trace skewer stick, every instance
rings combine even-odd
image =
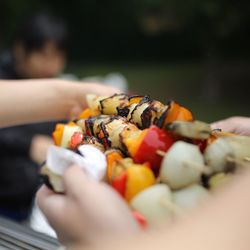
[[[236,166],[233,167],[240,166],[244,166],[246,162],[250,162],[250,157],[246,157],[242,159],[238,159],[231,156],[228,156],[227,158],[226,156],[226,160],[228,163],[232,163],[236,165]]]
[[[164,157],[166,153],[167,152],[165,152],[161,150],[157,150],[156,153],[158,155]]]
[[[156,179],[155,183],[157,184],[161,183],[160,174]]]
[[[208,167],[202,164],[197,163],[192,161],[186,160],[183,161],[183,166],[195,169],[205,174],[211,174],[211,169]]]
[[[184,214],[181,208],[174,203],[174,202],[170,200],[165,197],[162,197],[160,200],[160,202],[163,206],[176,214],[181,215],[179,216],[184,216]]]
[[[245,156],[244,161],[250,162],[250,157],[246,157]]]

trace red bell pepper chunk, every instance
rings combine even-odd
[[[116,177],[112,180],[112,185],[115,190],[123,197],[125,197],[126,186],[127,180],[127,173],[125,172],[120,175]]]
[[[192,143],[198,146],[202,154],[203,153],[204,153],[205,150],[207,145],[207,140],[201,140],[198,139],[191,141],[194,142]]]
[[[138,212],[136,211],[132,211],[132,214],[135,219],[138,223],[142,229],[146,229],[148,226],[148,224],[146,218]]]
[[[83,134],[80,132],[75,132],[72,136],[70,142],[70,149],[74,149],[73,150],[77,148],[82,142],[83,138]]]
[[[154,125],[149,128],[149,129],[142,141],[138,149],[133,158],[136,163],[140,163],[149,162],[155,174],[158,174],[162,159],[162,156],[156,151],[161,151],[166,152],[172,145],[175,142],[173,138],[168,132],[161,129]]]

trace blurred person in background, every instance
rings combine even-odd
[[[23,25],[19,27],[15,35],[11,50],[4,53],[0,58],[0,79],[17,79],[40,78],[50,78],[58,76],[64,68],[66,63],[66,53],[68,34],[66,26],[63,20],[46,13],[42,13],[35,15],[26,20]]]
[[[38,167],[45,158],[48,146],[52,144],[51,135],[55,125],[54,122],[39,123],[5,128],[0,130],[0,165],[1,169],[0,182],[0,215],[8,217],[17,221],[25,221],[29,216],[33,198],[39,183]],[[18,80],[23,79],[53,78],[59,75],[64,68],[66,63],[66,51],[68,32],[65,23],[59,18],[46,13],[39,13],[29,18],[18,28],[10,51],[5,52],[0,58],[0,79]]]

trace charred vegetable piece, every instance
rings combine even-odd
[[[108,147],[116,147],[122,149],[122,142],[120,136],[120,135],[124,129],[134,130],[138,130],[138,128],[134,125],[130,123],[128,123],[126,119],[121,117],[114,117],[107,122],[101,124],[101,133],[98,135],[97,135]]]
[[[158,123],[157,121],[157,126],[163,128],[167,125],[166,124],[176,121],[193,121],[194,119],[192,113],[187,109],[180,105],[176,102],[174,101],[170,101],[168,105],[168,106],[167,110],[164,111],[159,119]]]
[[[92,145],[99,149],[100,151],[104,152],[104,147],[99,141],[96,137],[92,136],[83,135],[83,133],[77,132],[75,132],[71,138],[70,147],[70,149],[75,150],[81,145]]]
[[[104,99],[109,98],[106,96],[98,96],[91,94],[90,94],[86,96],[88,107],[95,112],[99,112],[97,111],[101,112],[101,106],[100,101],[102,101]]]
[[[90,136],[96,136],[100,130],[100,124],[103,122],[108,121],[112,118],[110,116],[106,115],[99,115],[101,116],[97,116],[91,117],[87,119],[81,119],[77,121],[77,125],[81,127],[84,134]]]
[[[121,135],[123,131],[137,131],[138,129],[134,124],[127,122],[126,118],[121,117],[117,116],[102,115],[97,117],[92,117],[88,119],[79,120],[77,123],[82,129],[85,134],[89,136],[94,136],[98,138],[103,145],[105,149],[112,148],[110,147],[118,148],[124,151],[124,147]]]
[[[166,125],[166,129],[167,131],[171,131],[174,135],[181,137],[193,139],[199,139],[201,140],[208,139],[211,133],[211,129],[209,124],[199,121],[195,120],[197,121],[190,121],[192,122],[186,121],[175,121],[171,123]]]
[[[130,107],[130,111],[128,117],[127,117],[129,121],[135,124],[140,128],[147,128],[151,125],[158,122],[156,121],[160,118],[161,114],[165,109],[165,105],[158,101],[151,100],[150,97],[146,96],[147,97],[142,98],[139,103],[133,102],[132,103]]]
[[[146,118],[147,117],[150,121],[150,110],[148,109],[151,103],[151,100],[143,99],[142,99],[139,104],[134,105],[130,106],[134,108],[130,114],[129,122],[133,123],[139,127],[139,128],[143,128],[142,114],[144,117],[144,121]]]
[[[159,119],[162,112],[164,112],[165,108],[165,107],[161,102],[155,101],[151,101],[153,102],[150,102],[147,108],[142,112],[140,117],[141,119],[141,127],[143,128],[147,128],[151,126],[152,124],[156,124]]]
[[[92,117],[92,118],[85,120],[85,125],[86,131],[85,131],[87,135],[92,136],[97,136],[98,134],[101,130],[101,124],[107,122],[108,122],[113,118],[107,115],[102,115],[100,116]]]
[[[103,114],[112,115],[118,115],[118,110],[120,110],[123,108],[127,107],[129,104],[129,100],[127,95],[125,94],[116,94],[114,95],[101,100],[100,103],[100,109]]]
[[[82,145],[92,145],[99,149],[100,151],[104,152],[105,150],[103,145],[99,142],[98,138],[97,138],[93,136],[84,136],[82,141]]]

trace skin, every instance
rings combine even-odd
[[[65,195],[56,194],[44,186],[40,189],[37,195],[38,199],[38,203],[43,212],[47,215],[50,222],[56,230],[59,240],[66,245],[75,244],[93,246],[97,241],[104,240],[112,235],[112,237],[121,236],[125,237],[130,234],[140,232],[139,227],[132,216],[127,204],[123,202],[122,198],[107,185],[104,183],[99,183],[92,180],[85,176],[80,168],[76,166],[72,166],[65,171],[63,178],[64,186],[67,191]]]
[[[60,72],[62,72],[66,64],[66,58],[65,54],[61,49],[60,51],[53,41],[47,41],[42,48],[32,51],[26,51],[22,43],[18,41],[14,46],[13,52],[15,60],[15,70],[21,77],[29,79],[48,78],[53,78],[59,75]],[[53,144],[52,140],[49,136],[43,135],[37,135],[32,138],[30,149],[30,158],[38,164],[40,164],[45,161],[48,147]]]
[[[245,135],[250,136],[250,118],[248,117],[234,116],[236,117],[231,117],[226,119],[215,122],[211,124],[211,127],[214,129],[218,128],[223,130],[224,131],[235,133],[241,135]]]
[[[21,42],[15,44],[14,48],[15,66],[17,72],[24,78],[30,79],[43,78],[52,78],[57,76],[61,72],[62,72],[66,64],[66,58],[65,53],[57,48],[56,44],[52,41],[47,41],[41,49],[34,51],[26,52]]]
[[[32,160],[39,165],[43,163],[46,159],[48,147],[54,144],[54,143],[51,137],[44,135],[38,135],[40,134],[33,136],[31,143],[30,150],[29,154],[31,159]]]
[[[16,81],[0,80],[0,91],[1,95],[0,102],[0,127],[15,125],[34,122],[65,119],[71,120],[76,118],[83,109],[87,107],[86,98],[86,94],[107,95],[111,95],[115,93],[120,93],[119,89],[98,84],[86,83],[80,83],[54,79],[51,80],[47,79],[41,80],[22,80]]]
[[[66,119],[75,119],[78,115],[86,106],[86,94],[109,95],[120,92],[119,89],[108,87],[98,84],[79,83],[52,79],[54,80],[31,80],[9,81],[0,81],[0,91],[1,95],[0,102],[0,127],[2,127],[27,123],[42,121]],[[46,160],[47,148],[54,143],[50,137],[42,135],[37,135],[32,138],[30,149],[30,158],[39,165]]]
[[[250,200],[245,198],[250,196],[250,173],[235,178],[233,183],[220,191],[203,207],[196,210],[191,214],[178,221],[172,226],[166,225],[153,231],[144,232],[137,229],[134,224],[123,202],[120,198],[115,196],[113,191],[109,189],[105,184],[96,183],[88,179],[78,167],[75,166],[68,169],[65,173],[63,177],[66,190],[66,195],[58,195],[49,190],[45,186],[41,188],[37,195],[39,205],[51,224],[57,232],[60,240],[71,249],[108,249],[112,250],[139,249],[151,249],[162,250],[167,248],[173,250],[181,249],[204,250],[218,249],[219,250],[249,249],[250,240],[249,236],[250,224],[250,217],[249,213],[250,205]]]

